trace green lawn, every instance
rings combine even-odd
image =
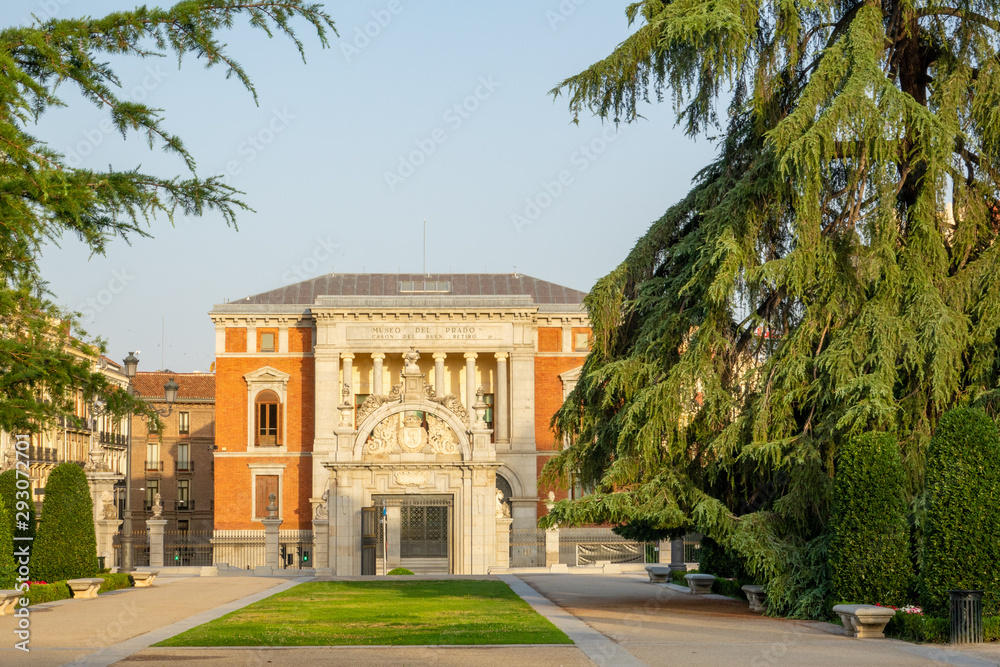
[[[572,643],[566,635],[533,610],[503,583],[498,581],[453,580],[449,581],[319,582],[303,584],[154,645],[160,647],[199,646],[430,645]]]

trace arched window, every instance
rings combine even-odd
[[[269,389],[258,393],[255,402],[255,445],[260,446],[278,446],[282,444],[283,407],[277,394]]]

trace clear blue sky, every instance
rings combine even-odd
[[[629,32],[622,2],[587,0],[515,0],[505,3],[380,1],[326,2],[340,33],[326,50],[301,26],[309,63],[303,64],[290,41],[240,27],[225,36],[232,54],[247,68],[259,92],[260,105],[235,81],[189,57],[179,70],[175,60],[113,60],[128,96],[164,109],[167,128],[182,137],[196,158],[200,175],[226,173],[254,210],[240,216],[238,232],[214,216],[151,223],[153,238],[113,243],[105,257],[94,257],[71,236],[45,251],[41,266],[59,303],[82,312],[89,333],[105,338],[115,360],[139,348],[142,371],[161,368],[161,317],[166,321],[165,365],[174,371],[206,370],[214,357],[214,329],[206,313],[215,305],[330,272],[421,271],[422,219],[428,219],[427,271],[438,272],[520,272],[586,291],[619,263],[652,222],[688,191],[692,176],[714,156],[714,146],[704,138],[692,142],[675,126],[670,103],[644,106],[645,120],[616,132],[593,117],[573,126],[564,97],[554,101],[547,94],[554,85],[609,53]],[[46,116],[35,131],[54,148],[91,167],[141,168],[164,176],[185,174],[184,164],[133,136],[127,141],[101,130],[104,115],[66,89],[68,108]],[[27,23],[31,14],[64,18],[131,8],[127,0],[9,0],[0,7],[0,24]]]

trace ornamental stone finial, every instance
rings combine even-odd
[[[419,353],[412,345],[409,352],[408,352],[403,355],[405,365],[404,366],[404,372],[408,374],[420,374],[420,369],[417,363],[421,357]]]
[[[153,515],[153,519],[160,519],[162,516],[163,507],[161,494],[158,492],[154,494],[154,502],[152,507]]]
[[[276,493],[270,493],[268,497],[269,497],[269,503],[266,507],[268,514],[268,518],[276,518],[277,509],[278,509],[276,502]]]

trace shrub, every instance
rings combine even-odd
[[[16,566],[14,558],[11,525],[8,519],[9,513],[6,507],[5,499],[0,495],[0,589],[12,589],[15,583],[16,571]]]
[[[59,465],[52,471],[47,482],[41,520],[32,559],[32,576],[48,581],[57,581],[96,575],[98,568],[92,502],[88,489],[85,473],[77,464],[67,462]]]
[[[388,575],[414,575],[414,573],[408,569],[400,567],[398,567],[388,572]]]
[[[948,589],[984,589],[983,616],[995,615],[1000,608],[1000,510],[1000,429],[982,410],[962,407],[951,410],[941,418],[927,452],[925,477],[926,511],[923,532],[919,589],[925,613],[940,617],[948,616]]]
[[[917,614],[898,612],[890,620],[884,631],[887,636],[913,642],[926,642],[943,643],[949,641],[949,620]]]
[[[834,597],[840,601],[857,604],[905,605],[912,572],[909,547],[910,533],[906,517],[905,474],[895,438],[888,433],[866,433],[851,439],[841,448],[837,461],[830,517],[831,540],[829,550],[830,571]]]
[[[103,574],[97,575],[105,581],[99,589],[98,594],[126,588],[133,587],[134,583],[129,574],[127,573]]]
[[[733,551],[724,547],[714,540],[704,535],[701,540],[700,556],[698,566],[699,572],[736,580],[743,583],[751,583],[751,578],[747,571],[744,561]]]
[[[65,580],[49,584],[34,584],[30,586],[26,594],[21,596],[28,599],[30,605],[38,604],[71,598],[72,594]]]

